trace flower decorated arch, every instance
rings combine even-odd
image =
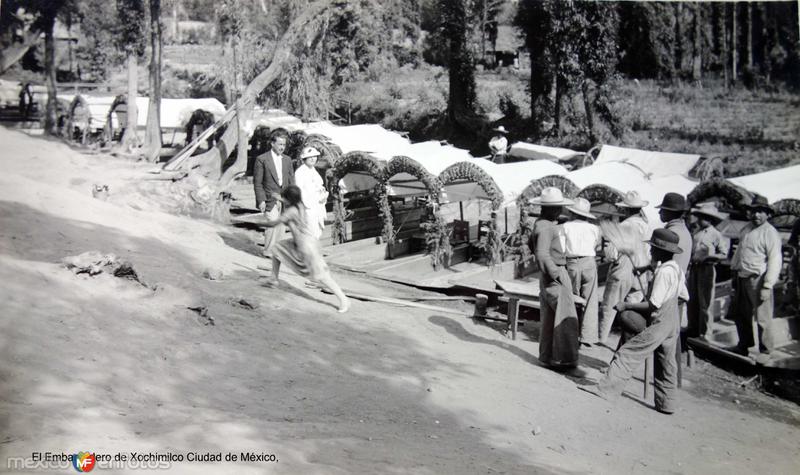
[[[502,254],[503,246],[500,235],[495,211],[502,206],[504,199],[503,191],[486,171],[476,164],[468,162],[458,162],[448,167],[439,174],[439,180],[443,188],[450,184],[461,181],[476,183],[486,194],[491,204],[493,212],[493,218],[490,222],[485,241],[482,245],[488,257],[490,267],[502,261]],[[443,221],[440,208],[436,213],[435,219],[439,222]]]
[[[441,187],[439,179],[428,171],[425,167],[415,160],[406,156],[394,156],[388,163],[386,167],[386,177],[387,181],[393,177],[401,173],[405,173],[412,176],[421,182],[431,196],[433,200],[438,200],[438,194]]]
[[[503,192],[491,176],[484,170],[480,167],[472,163],[466,162],[458,162],[448,167],[439,174],[438,178],[443,187],[458,181],[467,181],[476,183],[482,188],[491,201],[493,210],[499,209],[503,202]]]
[[[372,177],[377,183],[374,188],[379,207],[379,212],[384,222],[383,233],[386,238],[391,238],[392,223],[391,213],[385,213],[388,206],[388,199],[386,187],[386,165],[366,152],[354,151],[342,156],[326,173],[326,177],[333,200],[334,222],[332,229],[332,243],[341,243],[346,241],[345,224],[345,212],[343,200],[343,192],[340,188],[340,180],[352,173],[362,173]]]
[[[687,197],[688,204],[692,206],[712,198],[721,198],[731,207],[744,215],[747,207],[752,201],[754,194],[743,188],[734,184],[727,180],[719,178],[715,178],[700,183],[691,191]]]
[[[576,197],[580,191],[580,188],[567,178],[560,175],[548,175],[538,179],[532,180],[530,184],[522,191],[517,199],[517,205],[520,210],[520,220],[524,221],[526,216],[530,212],[532,207],[529,203],[530,199],[540,196],[543,189],[549,187],[555,187],[562,191],[565,197],[570,198]]]
[[[623,200],[624,196],[624,193],[612,187],[601,184],[592,184],[579,191],[576,196],[586,199],[591,203],[601,202],[602,203],[614,204]]]
[[[774,216],[793,216],[800,217],[800,200],[794,199],[789,198],[780,200],[772,204],[772,207],[774,211]]]
[[[68,140],[73,141],[73,131],[77,125],[82,131],[82,135],[81,142],[84,142],[89,128],[89,122],[90,114],[88,101],[82,95],[76,95],[70,104],[68,109],[67,120]],[[81,107],[85,112],[86,117],[76,117],[76,113]]]

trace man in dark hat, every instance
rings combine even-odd
[[[705,203],[691,210],[691,214],[695,216],[699,227],[693,236],[693,244],[688,282],[690,299],[687,306],[688,316],[688,328],[687,332],[689,336],[698,336],[707,340],[711,340],[713,323],[712,305],[714,301],[714,290],[716,275],[715,264],[727,257],[729,249],[729,242],[715,226],[724,220],[725,216],[718,211],[715,203]]]
[[[685,197],[679,193],[669,192],[664,195],[661,205],[656,206],[659,210],[659,216],[663,223],[665,223],[665,228],[677,234],[679,238],[679,246],[686,251],[673,257],[685,275],[687,274],[691,256],[690,252],[692,248],[692,238],[684,219],[687,209]]]
[[[654,381],[655,385],[655,409],[663,413],[670,414],[674,412],[675,394],[677,383],[676,341],[679,329],[678,310],[678,300],[688,300],[688,295],[683,274],[672,257],[683,252],[678,243],[680,238],[672,231],[661,228],[655,230],[648,242],[653,263],[655,268],[646,299],[639,303],[619,302],[616,307],[623,319],[630,312],[637,318],[647,320],[647,326],[644,330],[628,339],[616,352],[605,377],[596,385],[579,386],[579,388],[605,399],[609,399],[621,395],[626,382],[651,353],[655,353]]]
[[[736,323],[739,342],[732,350],[744,356],[749,355],[749,348],[755,345],[753,330],[753,318],[757,321],[758,326],[759,352],[764,356],[758,358],[767,359],[774,346],[774,341],[771,329],[773,314],[773,288],[778,279],[782,263],[782,243],[779,233],[768,221],[773,211],[765,198],[757,195],[748,207],[748,216],[750,222],[742,231],[739,243],[730,266],[736,273],[734,294],[731,307]]]

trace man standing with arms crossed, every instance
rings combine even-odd
[[[764,197],[755,196],[748,208],[749,224],[743,229],[739,243],[730,266],[736,273],[734,294],[731,306],[736,323],[739,341],[733,351],[746,357],[749,353],[748,349],[756,344],[753,329],[753,318],[757,321],[758,328],[759,362],[766,361],[774,347],[774,342],[771,327],[773,315],[773,288],[778,279],[782,263],[782,243],[779,233],[767,220],[773,211]]]
[[[718,262],[727,258],[729,247],[729,242],[715,226],[722,222],[724,217],[717,209],[714,203],[706,203],[692,209],[690,213],[697,217],[699,227],[692,237],[693,244],[688,282],[690,298],[688,304],[688,336],[710,340],[713,332],[713,317],[712,308],[714,300],[716,273],[715,267]]]
[[[282,210],[282,206],[279,196],[286,187],[295,184],[293,164],[289,156],[283,154],[286,146],[286,135],[275,133],[271,140],[271,149],[256,158],[254,166],[254,187],[257,207],[265,216],[268,221],[278,220]],[[267,227],[264,232],[265,240],[263,255],[269,257],[275,244],[285,233],[284,225],[280,224],[273,227]]]

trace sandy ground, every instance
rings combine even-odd
[[[800,466],[800,409],[795,405],[737,385],[737,378],[703,363],[686,370],[679,412],[664,417],[641,399],[641,381],[632,379],[625,396],[612,405],[576,389],[576,383],[596,379],[612,354],[601,347],[582,355],[580,373],[565,376],[538,366],[535,325],[528,323],[518,341],[511,341],[495,326],[475,323],[465,316],[356,301],[348,314],[336,314],[334,297],[305,287],[301,278],[288,274],[279,290],[260,286],[256,274],[237,265],[268,266],[247,237],[229,227],[157,210],[156,199],[141,194],[149,166],[101,155],[83,155],[58,142],[0,128],[0,271],[3,307],[0,331],[0,472],[9,471],[9,457],[31,457],[33,452],[123,454],[143,452],[182,454],[185,461],[170,464],[173,473],[787,473],[797,473]],[[91,249],[128,259],[150,287],[104,274],[94,277],[74,274],[58,263],[62,259]],[[367,293],[397,296],[410,290],[337,272],[341,285]],[[254,461],[187,462],[189,452],[274,454],[278,462]],[[92,184],[110,185],[109,201],[92,198]],[[130,464],[96,470],[119,474],[139,471]],[[186,308],[205,305],[215,324]],[[254,311],[234,304],[241,297],[258,306]],[[222,280],[203,279],[205,270],[222,273]],[[166,188],[165,182],[145,185]]]

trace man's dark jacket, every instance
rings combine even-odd
[[[294,173],[294,168],[291,159],[286,155],[282,155],[282,163],[283,187],[280,186],[277,177],[277,172],[273,160],[271,150],[257,157],[255,161],[253,174],[254,178],[254,186],[255,192],[256,206],[257,208],[262,201],[266,201],[266,211],[269,212],[274,206],[277,200],[272,194],[275,193],[281,194],[282,189],[290,185],[295,184]]]

